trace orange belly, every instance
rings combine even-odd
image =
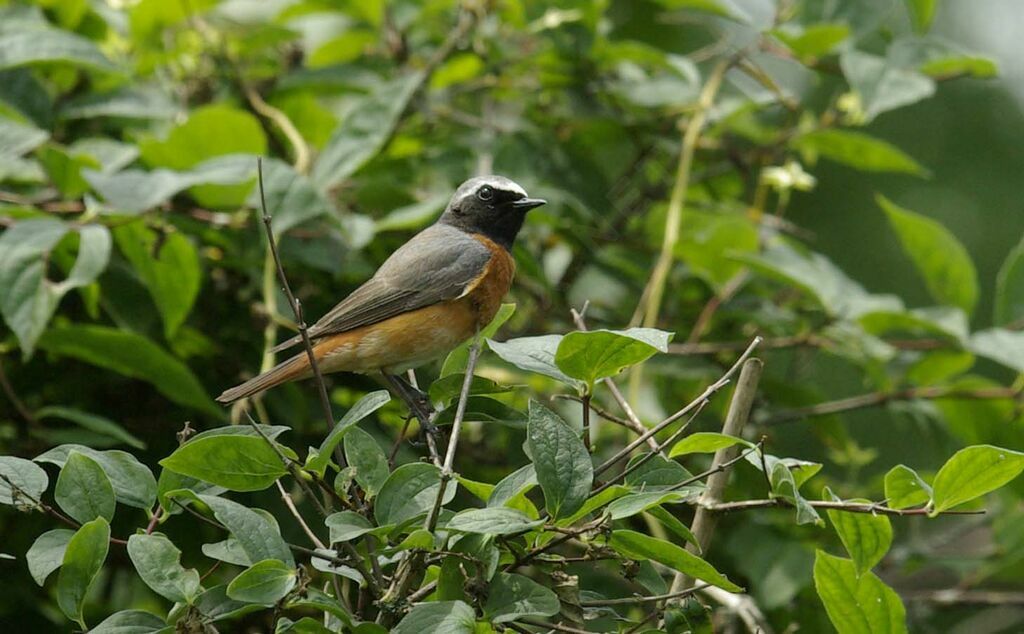
[[[482,236],[473,236],[489,247],[493,255],[481,275],[468,286],[468,291],[459,298],[405,313],[380,322],[328,337],[316,343],[314,347],[321,370],[328,373],[341,371],[367,373],[380,370],[392,374],[400,373],[440,357],[473,336],[493,319],[511,285],[514,269],[514,261],[507,251]]]

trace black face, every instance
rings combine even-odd
[[[483,176],[468,180],[458,188],[439,222],[457,227],[469,232],[482,234],[509,250],[524,221],[526,212],[545,203],[542,199],[529,198],[523,188],[507,178],[499,176]]]

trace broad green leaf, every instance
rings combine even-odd
[[[851,87],[859,96],[864,122],[869,122],[882,113],[912,104],[933,95],[935,91],[935,82],[930,78],[914,70],[900,67],[894,60],[865,53],[852,48],[840,55],[840,66]]]
[[[526,423],[526,415],[498,400],[483,396],[470,396],[467,400],[463,421],[468,422],[495,423],[518,429],[525,427]],[[434,422],[438,425],[444,425],[453,423],[457,409],[454,404],[439,412]]]
[[[262,610],[263,606],[237,601],[227,596],[227,584],[213,587],[201,593],[195,600],[193,605],[199,612],[213,622],[228,620],[245,614]]]
[[[956,306],[971,314],[977,302],[979,293],[976,270],[967,251],[951,232],[936,221],[896,205],[883,196],[877,196],[876,200],[888,217],[904,248],[923,277],[930,294],[938,301]]]
[[[806,160],[819,156],[865,171],[874,172],[893,172],[925,176],[928,172],[912,158],[898,148],[881,139],[877,139],[866,134],[847,130],[824,129],[810,132],[796,138],[792,143],[802,154]]]
[[[8,325],[16,335],[25,357],[30,356],[62,297],[70,290],[84,286],[94,281],[106,266],[110,254],[111,240],[109,231],[101,225],[87,225],[78,229],[79,239],[78,256],[66,279],[60,282],[49,280],[46,275],[48,258],[55,247],[72,230],[71,226],[52,218],[38,218],[20,221],[0,235],[0,311]]]
[[[696,537],[688,527],[667,509],[662,506],[656,506],[647,508],[645,513],[653,517],[674,534],[695,547],[698,555],[702,555],[702,548]]]
[[[393,634],[474,634],[475,628],[475,614],[472,607],[462,601],[425,602],[416,606],[391,630]]]
[[[424,79],[422,72],[416,72],[380,85],[370,94],[360,100],[335,129],[312,169],[312,180],[320,190],[328,190],[342,183],[363,166],[383,148],[392,134],[402,113],[406,108],[412,96]]]
[[[233,579],[227,587],[227,596],[238,601],[270,605],[275,603],[286,596],[295,586],[297,578],[297,571],[292,567],[277,559],[267,559],[253,565]]]
[[[228,499],[207,495],[198,495],[186,489],[168,493],[169,497],[182,500],[188,499],[201,502],[210,507],[216,519],[228,529],[238,542],[250,561],[257,562],[267,559],[278,559],[293,567],[294,559],[288,546],[281,536],[276,524],[266,517],[247,507]]]
[[[354,477],[368,498],[373,498],[378,492],[390,473],[387,457],[375,439],[357,426],[349,429],[344,439],[344,451],[347,462],[355,471]]]
[[[1024,332],[995,328],[973,334],[969,339],[967,347],[971,352],[1001,364],[1019,373],[1024,373]]]
[[[113,486],[99,463],[86,455],[73,450],[69,455],[60,473],[55,487],[54,498],[60,508],[80,523],[85,523],[102,516],[109,524],[114,515],[116,503]]]
[[[650,492],[630,494],[619,498],[610,503],[605,511],[614,520],[624,519],[665,503],[675,503],[684,501],[688,496],[678,492]]]
[[[20,156],[29,152],[45,142],[49,137],[49,133],[30,124],[18,122],[8,118],[0,117],[0,155]]]
[[[849,37],[850,29],[848,25],[841,23],[820,23],[807,25],[800,34],[794,34],[781,30],[771,32],[778,38],[800,58],[814,58],[826,55],[833,51],[837,46]]]
[[[365,585],[365,579],[359,571],[352,567],[346,565],[334,563],[332,560],[314,556],[310,558],[310,562],[315,569],[330,574],[337,575],[355,582],[361,587]],[[337,553],[333,551],[323,550],[317,549],[316,552],[331,557],[336,557]]]
[[[1010,252],[1000,268],[997,277],[994,320],[997,325],[1005,325],[1024,318],[1024,238]]]
[[[158,234],[140,221],[124,224],[115,229],[114,235],[120,251],[131,264],[149,291],[163,319],[165,336],[170,340],[188,315],[200,290],[201,274],[198,255],[191,242],[180,232]]]
[[[87,119],[102,117],[116,117],[121,118],[167,120],[173,119],[181,113],[180,107],[160,87],[140,85],[128,85],[109,92],[90,92],[70,99],[60,107],[59,117],[66,120]]]
[[[391,211],[375,222],[375,231],[379,233],[387,231],[417,230],[422,228],[437,217],[445,209],[450,195],[439,193],[422,200]]]
[[[495,486],[487,500],[487,507],[494,507],[504,506],[513,499],[524,494],[538,484],[536,472],[533,464],[527,464],[504,478]]]
[[[0,33],[0,69],[4,69],[50,62],[61,62],[106,71],[114,71],[118,68],[108,59],[92,41],[64,30],[44,28],[36,28],[27,30],[15,29]]]
[[[551,377],[568,385],[578,388],[583,387],[583,383],[568,376],[559,369],[555,362],[555,355],[562,339],[562,335],[546,335],[534,337],[524,337],[500,342],[488,338],[487,342],[490,349],[505,361],[527,372],[536,373]]]
[[[439,378],[432,382],[428,391],[431,402],[445,406],[452,402],[456,402],[461,393],[465,375],[461,373],[454,373]],[[469,395],[493,394],[504,393],[512,391],[513,387],[502,385],[493,380],[478,376],[474,376],[471,382]]]
[[[529,420],[527,428],[527,443],[536,472],[537,480],[544,493],[545,505],[550,516],[555,519],[571,515],[582,506],[588,497],[593,481],[593,466],[591,458],[579,435],[552,411],[532,399],[529,404]]]
[[[30,508],[34,507],[48,487],[49,481],[47,474],[43,469],[31,461],[12,456],[0,456],[0,504],[12,505],[21,508]]]
[[[165,140],[147,139],[139,144],[142,160],[151,167],[179,170],[189,170],[210,158],[233,154],[264,155],[267,150],[266,136],[257,118],[248,112],[223,104],[214,104],[201,107],[190,113],[188,120],[172,129]],[[201,204],[208,207],[235,207],[244,203],[252,187],[252,179],[239,185],[198,185],[190,190],[191,195]]]
[[[600,330],[571,332],[563,337],[557,348],[554,360],[559,369],[567,375],[583,381],[591,386],[599,379],[614,376],[626,368],[646,360],[658,352],[667,352],[667,346],[674,333],[648,328],[633,328],[625,331]]]
[[[519,510],[501,506],[478,509],[470,509],[458,513],[446,524],[446,529],[461,532],[494,535],[506,535],[528,531],[541,525],[543,520],[533,520]]]
[[[66,548],[60,570],[57,587],[57,602],[62,612],[70,619],[87,629],[83,617],[83,603],[89,588],[105,561],[109,547],[110,527],[104,518],[99,517],[82,525],[70,539]]]
[[[345,435],[351,427],[390,401],[391,397],[387,390],[379,390],[365,394],[338,422],[321,444],[315,457],[309,461],[308,467],[313,471],[322,472],[326,467],[330,460],[335,447],[342,442]]]
[[[278,454],[264,439],[250,436],[212,436],[187,442],[168,457],[159,462],[162,466],[178,473],[218,485],[234,491],[260,491],[270,486],[288,471]]]
[[[994,59],[976,55],[952,55],[952,56],[929,60],[920,66],[919,70],[926,75],[938,79],[947,79],[959,76],[967,76],[977,78],[991,78],[999,75],[1000,68]]]
[[[378,525],[400,524],[425,513],[433,507],[440,488],[440,469],[432,464],[422,463],[412,463],[398,467],[384,483],[376,499],[374,507],[374,515]],[[457,487],[453,481],[446,486],[443,503],[447,503],[454,497]]]
[[[766,455],[765,459],[769,472],[769,479],[772,489],[772,495],[788,500],[796,509],[797,524],[804,524],[811,523],[824,525],[817,511],[798,493],[803,480],[799,480],[785,461]]]
[[[959,450],[941,467],[933,482],[933,515],[967,502],[1000,488],[1014,479],[1024,470],[1024,453],[988,445],[975,445]]]
[[[285,604],[285,609],[311,609],[327,613],[342,620],[346,627],[351,627],[351,616],[339,600],[315,588],[307,587],[302,595],[292,595]]]
[[[492,580],[484,610],[484,615],[491,623],[503,623],[527,617],[545,617],[557,614],[561,607],[558,597],[552,590],[522,575],[501,572]]]
[[[639,489],[646,492],[663,490],[675,487],[684,481],[692,478],[693,474],[676,462],[658,455],[651,456],[647,453],[637,455],[630,459],[626,466],[626,470],[631,469],[624,479],[624,484],[635,489]],[[693,485],[682,490],[688,494],[698,491],[704,485],[696,481]],[[639,467],[635,466],[640,460],[644,461]]]
[[[457,373],[464,374],[468,361],[469,351],[473,343],[473,340],[464,342],[450,352],[442,365],[440,377],[445,377]],[[478,337],[480,341],[489,341],[512,315],[515,311],[517,305],[510,303],[504,303],[500,308],[490,323],[481,330]]]
[[[102,416],[69,407],[59,406],[48,406],[36,410],[35,414],[38,419],[51,418],[57,418],[72,422],[84,429],[107,437],[130,446],[136,449],[145,449],[145,443],[118,424]]]
[[[284,634],[288,633],[299,634],[332,634],[333,631],[324,626],[322,622],[311,617],[303,617],[296,622],[286,617],[280,617],[275,625],[274,634]]]
[[[148,339],[133,333],[103,326],[87,325],[74,325],[51,328],[39,341],[40,347],[53,354],[67,356],[116,372],[124,376],[141,379],[150,383],[161,393],[176,403],[197,409],[218,418],[224,417],[222,410],[216,406],[188,367]]]
[[[201,591],[199,572],[194,569],[185,569],[180,562],[181,551],[164,535],[156,534],[135,534],[128,538],[127,552],[141,579],[152,590],[170,601],[191,604]]]
[[[739,444],[749,447],[754,447],[752,443],[743,439],[716,432],[696,432],[685,437],[676,443],[669,452],[670,458],[693,453],[713,453],[719,450]]]
[[[374,530],[374,526],[363,516],[353,511],[343,511],[332,514],[325,519],[325,523],[330,531],[330,543],[350,541]]]
[[[926,32],[929,28],[931,24],[936,10],[937,0],[905,0],[917,31],[922,32]]]
[[[870,570],[884,557],[892,542],[893,534],[889,518],[884,515],[845,512],[840,510],[828,510],[827,513],[844,546],[854,562],[857,575],[862,575]]]
[[[887,472],[884,479],[884,488],[887,505],[892,508],[901,509],[918,506],[929,502],[932,497],[932,488],[913,470],[903,465],[897,465]]]
[[[37,538],[27,552],[25,558],[31,575],[39,586],[43,586],[48,576],[61,566],[67,546],[75,531],[68,529],[53,529],[42,534]]]
[[[731,582],[710,564],[699,557],[674,544],[630,530],[615,530],[608,543],[611,547],[627,557],[637,559],[651,559],[687,575],[731,592],[743,592],[742,588]]]
[[[148,612],[140,610],[125,610],[111,615],[94,628],[90,630],[90,634],[154,634],[166,629],[167,625],[162,618]]]
[[[240,566],[247,567],[253,563],[238,540],[233,537],[229,537],[219,542],[203,544],[201,548],[204,555],[213,559]]]
[[[35,462],[47,462],[63,468],[71,452],[77,452],[94,460],[102,467],[114,490],[118,502],[133,507],[147,510],[152,507],[156,497],[157,483],[151,471],[131,454],[118,450],[99,451],[85,446],[73,444],[65,444],[54,448],[35,458]]]
[[[840,634],[898,634],[907,632],[905,610],[899,596],[873,573],[868,572],[858,576],[855,564],[850,560],[838,558],[817,549],[814,566],[814,585],[833,625]]]

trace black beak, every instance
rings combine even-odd
[[[524,212],[546,204],[546,200],[537,198],[522,198],[512,202],[511,205],[514,209],[525,211]]]

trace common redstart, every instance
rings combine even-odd
[[[503,176],[483,176],[470,179],[459,187],[436,223],[419,233],[393,253],[370,278],[307,330],[321,373],[345,372],[366,373],[381,371],[392,387],[414,398],[419,394],[395,375],[442,356],[471,337],[492,320],[511,285],[516,265],[510,251],[528,211],[546,203],[544,199],[530,198],[522,187]],[[221,394],[216,400],[226,404],[256,394],[283,383],[313,376],[313,372],[305,350],[261,374]],[[301,336],[294,336],[273,348],[274,353],[301,344]]]

